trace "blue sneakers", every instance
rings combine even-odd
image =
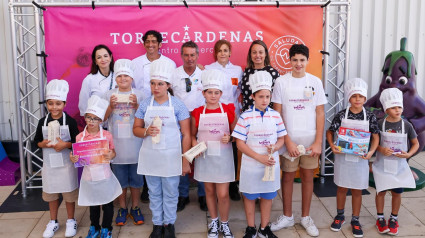
[[[135,225],[140,225],[144,223],[144,217],[141,212],[141,209],[139,207],[135,207],[135,209],[130,208],[130,216],[133,220]]]
[[[118,211],[118,213],[115,221],[117,226],[122,226],[126,224],[127,223],[128,211],[127,209],[120,208]]]
[[[100,231],[95,229],[95,227],[94,226],[90,226],[88,234],[86,238],[98,238],[100,234]]]
[[[102,228],[101,231],[100,238],[112,238],[112,231],[111,231],[106,228]]]

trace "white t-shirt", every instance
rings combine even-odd
[[[234,65],[230,62],[224,67],[217,62],[205,66],[205,69],[215,69],[220,70],[226,74],[226,80],[223,84],[223,93],[219,101],[225,104],[233,103],[235,106],[235,111],[238,117],[240,112],[240,107],[239,103],[238,98],[241,92],[239,84],[241,80],[243,72],[241,66]]]
[[[104,97],[105,93],[112,89],[116,87],[116,82],[113,78],[113,72],[110,73],[108,77],[103,76],[99,71],[95,74],[88,74],[84,80],[83,80],[79,96],[78,108],[81,116],[84,116],[87,106],[88,99],[93,95],[97,95],[102,98]]]
[[[145,98],[151,96],[150,81],[150,66],[152,62],[148,60],[148,59],[145,53],[144,55],[138,57],[132,60],[132,62],[134,66],[134,78],[135,88],[142,91]],[[161,54],[159,59],[163,59],[171,61],[174,65],[175,68],[176,66],[175,62],[167,57]]]
[[[190,112],[196,108],[205,105],[205,99],[202,94],[203,88],[201,81],[202,70],[196,67],[195,72],[191,75],[189,75],[184,71],[183,66],[179,66],[175,71],[171,79],[172,88],[175,96],[183,102]],[[186,78],[190,79],[191,83],[191,88],[190,92],[186,92]]]
[[[305,77],[301,78],[293,78],[291,72],[290,72],[276,79],[274,86],[271,100],[273,103],[284,104],[284,95],[286,90],[290,90],[294,87],[300,87],[305,88],[307,85],[307,77],[308,79],[308,85],[313,87],[313,105],[317,106],[327,104],[327,99],[323,87],[322,81],[317,77],[311,74],[307,73]]]

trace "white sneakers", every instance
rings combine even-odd
[[[277,221],[270,224],[271,231],[277,231],[283,228],[285,228],[290,227],[295,225],[293,214],[291,217],[284,216],[286,215],[280,215],[282,216],[278,217]]]
[[[306,231],[310,236],[315,237],[319,236],[319,231],[315,225],[313,220],[310,216],[306,216],[301,218],[301,224],[306,230]]]
[[[54,233],[59,229],[59,223],[55,222],[55,220],[50,220],[48,224],[47,223],[46,228],[44,232],[43,233],[43,238],[49,238],[53,237]]]
[[[66,223],[66,226],[65,237],[72,237],[76,235],[77,231],[77,223],[75,219],[68,219]]]
[[[285,228],[290,227],[295,225],[293,214],[290,218],[284,215],[280,215],[282,216],[278,217],[277,221],[272,223],[270,227],[272,231],[277,231],[283,228]],[[319,236],[319,231],[315,225],[314,226],[314,222],[309,215],[301,218],[301,225],[305,228],[307,233],[311,236],[314,237]]]
[[[53,220],[51,220],[46,226],[46,228],[43,234],[43,238],[49,238],[53,237],[55,232],[59,229],[59,223],[58,223]],[[68,219],[66,223],[66,226],[65,237],[72,237],[76,235],[77,231],[77,223],[75,219]]]

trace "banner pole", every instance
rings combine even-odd
[[[10,12],[11,33],[11,40],[14,45],[12,49],[12,55],[14,60],[13,63],[14,84],[15,88],[15,94],[16,112],[18,137],[19,153],[20,161],[21,183],[22,195],[24,198],[27,197],[26,184],[26,168],[24,158],[23,149],[22,126],[21,104],[20,95],[20,86],[19,73],[17,59],[16,38],[15,15],[15,10],[12,4],[12,0],[10,0],[9,8]]]
[[[326,158],[326,131],[323,135],[322,140],[323,140],[322,145],[321,161],[320,174],[320,182],[324,184],[325,177],[324,179],[325,174]],[[331,6],[328,6],[324,8],[325,14],[325,24],[324,31],[325,29],[324,40],[324,50],[325,52],[329,52],[329,12],[328,8]],[[322,81],[325,93],[328,95],[328,90],[327,86],[328,82],[328,68],[329,54],[323,54],[324,58],[323,69],[323,77]],[[326,107],[325,109],[325,127],[327,122]]]

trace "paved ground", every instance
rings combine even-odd
[[[41,237],[49,218],[49,211],[45,212],[29,212],[0,214],[0,238],[12,237],[16,238],[25,237]],[[399,216],[400,232],[398,237],[425,237],[425,189],[404,193]],[[200,210],[197,202],[195,190],[190,192],[191,202],[184,211],[178,213],[178,218],[176,224],[177,237],[183,238],[196,238],[207,237],[207,230],[208,214]],[[341,232],[332,232],[329,228],[333,218],[336,214],[336,202],[334,197],[326,198],[319,198],[313,195],[311,215],[320,231],[320,237],[352,237],[350,225],[345,223]],[[363,198],[360,221],[363,226],[365,237],[390,237],[377,233],[375,226],[376,211],[374,198],[375,192],[374,188],[369,188],[370,195],[365,195]],[[113,236],[121,238],[132,237],[147,238],[152,230],[151,213],[147,204],[141,204],[146,223],[137,227],[130,222],[124,227],[114,227]],[[301,184],[295,184],[293,205],[295,218],[297,223],[294,227],[274,233],[279,237],[291,238],[296,237],[309,237],[299,223],[300,219],[301,199]],[[231,202],[230,225],[235,237],[242,238],[246,223],[242,202]],[[85,237],[89,228],[89,210],[85,207],[76,207],[76,217],[79,224],[78,232],[76,237]],[[65,231],[66,211],[63,203],[59,211],[59,222],[61,226],[55,237],[63,237]],[[423,152],[411,161],[410,165],[425,172],[425,152]],[[273,202],[272,220],[276,219],[282,212],[281,194]],[[13,190],[15,186],[0,187],[0,205]],[[390,215],[391,201],[390,192],[386,197],[385,212],[386,216]],[[350,219],[351,197],[347,196],[346,212],[347,219]],[[256,219],[257,227],[259,223],[259,212],[257,207]]]

